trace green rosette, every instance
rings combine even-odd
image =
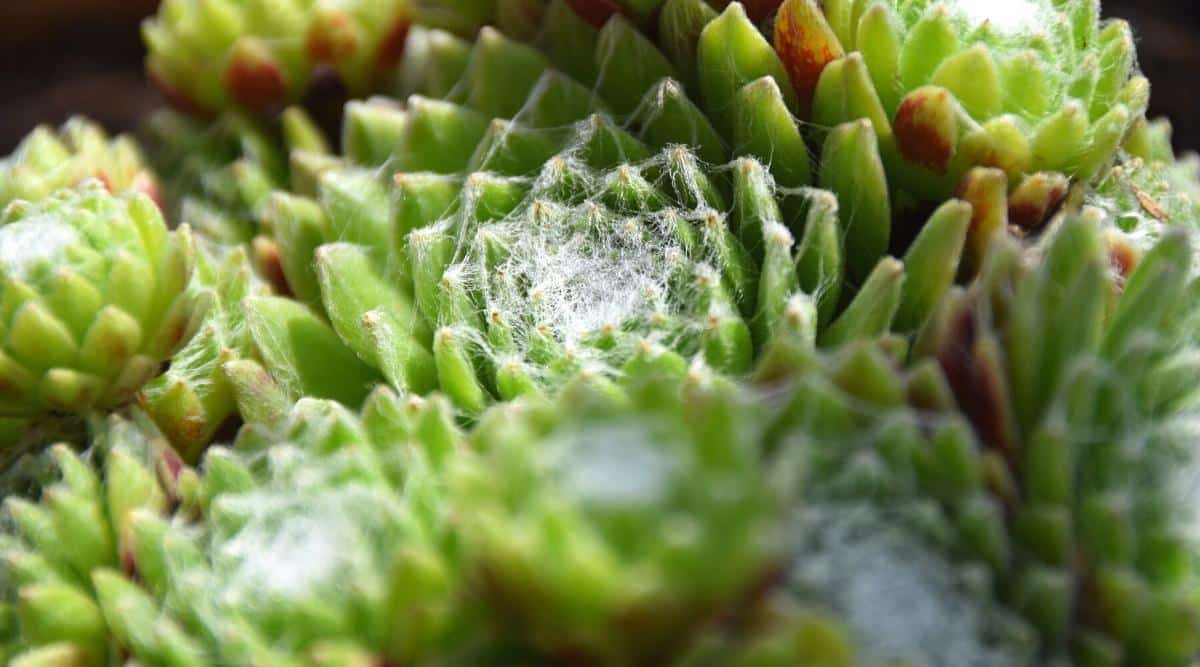
[[[112,408],[132,399],[137,390],[160,371],[160,365],[190,338],[207,301],[188,290],[194,259],[189,228],[168,231],[157,205],[145,195],[111,196],[101,184],[95,184],[76,191],[64,190],[37,202],[17,201],[6,209],[0,231],[3,338],[0,411],[9,416],[32,417],[54,412],[79,413]]]
[[[59,189],[78,187],[90,179],[100,180],[113,193],[133,191],[143,193],[158,201],[161,195],[155,174],[145,163],[141,150],[130,136],[110,138],[100,126],[85,118],[76,116],[57,130],[44,126],[37,128],[23,139],[12,154],[0,160],[0,209],[16,199],[35,201],[47,197]]]

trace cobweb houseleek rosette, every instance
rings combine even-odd
[[[492,612],[492,623],[502,632],[515,634],[552,661],[581,660],[596,664],[660,664],[672,662],[713,618],[757,605],[756,592],[769,587],[783,546],[773,494],[761,481],[760,422],[749,396],[703,368],[688,369],[682,357],[668,351],[643,356],[645,367],[614,382],[582,378],[551,404],[522,402],[497,406],[485,414],[471,437],[473,447],[457,460],[450,477],[468,581]]]
[[[764,167],[749,158],[718,169],[705,166],[680,146],[640,162],[621,164],[613,141],[645,151],[597,116],[578,124],[572,148],[549,159],[541,175],[532,179],[477,172],[465,180],[433,174],[401,174],[391,196],[373,171],[331,169],[320,179],[319,202],[276,194],[273,209],[286,267],[303,269],[334,331],[299,306],[272,300],[251,302],[251,330],[270,372],[295,391],[320,376],[326,361],[306,358],[287,332],[303,320],[331,346],[340,338],[365,364],[396,386],[422,392],[438,386],[468,413],[477,413],[493,400],[555,390],[581,371],[616,375],[644,346],[663,346],[737,376],[750,370],[761,349],[777,337],[795,337],[809,344],[836,345],[854,339],[915,330],[954,278],[972,207],[956,200],[939,209],[903,259],[882,258],[855,294],[846,283],[837,199],[818,190],[777,191]],[[304,224],[337,244],[291,244],[288,239],[305,237]],[[496,165],[522,157],[497,144]],[[405,199],[402,210],[389,209],[388,197]],[[588,164],[618,164],[597,171]],[[791,197],[782,209],[776,197]]]
[[[886,180],[867,126],[852,122],[829,134],[820,180],[830,191],[782,187],[761,163],[748,157],[722,167],[705,161],[726,154],[706,116],[690,102],[682,86],[668,78],[652,82],[641,103],[637,86],[620,93],[639,110],[627,129],[614,122],[604,101],[547,64],[537,52],[486,28],[464,62],[430,41],[427,87],[460,76],[450,95],[464,104],[414,96],[403,106],[377,100],[348,106],[343,142],[348,161],[371,166],[367,170],[297,154],[299,194],[275,194],[266,209],[289,288],[299,299],[328,315],[334,329],[364,361],[398,386],[423,391],[438,385],[475,413],[494,397],[561,383],[579,367],[595,362],[608,373],[618,369],[641,336],[693,353],[703,348],[711,363],[734,374],[746,368],[777,322],[806,320],[810,338],[822,335],[828,344],[887,331],[898,308],[898,331],[915,330],[931,302],[953,279],[973,210],[958,200],[941,208],[905,254],[915,272],[909,287],[901,287],[899,261],[885,258],[891,226]],[[519,309],[492,299],[504,290],[489,273],[515,254],[520,282],[539,266],[532,246],[539,242],[577,252],[578,263],[621,270],[666,262],[668,254],[684,260],[679,277],[645,276],[655,295],[619,295],[594,279],[587,290],[568,284],[590,273],[567,264],[544,274],[580,302],[564,305],[567,311],[607,292],[616,311],[579,330],[574,323],[536,316],[538,291],[510,295],[525,304]],[[760,120],[745,138],[769,154],[775,136],[791,131],[799,142],[798,155],[807,156],[774,78],[766,75],[741,86],[748,102],[740,112]],[[280,326],[263,326],[258,345],[282,367],[304,363]],[[606,29],[612,54],[646,47],[645,38],[617,18]],[[304,311],[264,301],[264,323],[300,317]],[[284,371],[293,387],[319,375],[320,361],[304,372]],[[571,349],[529,353],[536,337]],[[518,373],[500,386],[496,372]],[[380,171],[397,172],[391,182],[382,181]],[[846,305],[860,287],[858,306]],[[814,301],[820,323],[808,314]]]
[[[0,229],[0,311],[4,343],[0,348],[0,374],[3,378],[0,412],[9,416],[38,416],[53,412],[84,413],[94,409],[106,410],[130,400],[141,385],[158,373],[160,364],[189,338],[205,306],[204,296],[189,289],[193,260],[192,240],[187,226],[169,232],[155,203],[143,194],[112,195],[98,182],[77,190],[64,190],[37,202],[18,201],[6,208]]]
[[[17,619],[0,641],[7,657],[35,664],[120,665],[130,656],[147,665],[280,664],[346,665],[373,655],[418,658],[450,634],[432,616],[420,627],[413,612],[454,609],[455,599],[437,585],[435,566],[440,558],[441,497],[431,475],[439,445],[461,439],[442,400],[400,402],[393,394],[377,393],[360,417],[331,402],[301,401],[275,424],[245,430],[233,451],[217,447],[207,453],[202,470],[187,468],[145,415],[112,419],[82,458],[63,446],[52,451],[62,481],[47,488],[38,502],[10,499],[6,506],[17,532],[0,540],[0,550],[10,567],[4,611]]]
[[[933,362],[908,363],[902,354],[876,342],[858,341],[828,355],[776,350],[755,378],[777,387],[768,427],[769,481],[786,491],[790,509],[788,531],[791,558],[780,588],[801,600],[816,599],[848,628],[858,665],[902,663],[1003,665],[1036,664],[1037,632],[1004,604],[991,585],[992,569],[1004,562],[1007,528],[1003,503],[991,494],[987,471],[993,464],[957,407],[941,370]]]
[[[1148,99],[1149,83],[1136,73],[1136,55],[1130,27],[1121,20],[1100,21],[1100,4],[1094,0],[1024,0],[1002,3],[963,1],[891,0],[863,3],[838,0],[819,6],[815,0],[787,0],[775,19],[774,43],[813,122],[822,127],[861,117],[871,120],[893,183],[920,197],[939,198],[954,190],[965,170],[975,165],[1002,168],[1014,183],[1032,172],[1050,171],[1086,181],[1096,175],[1112,157],[1135,122],[1143,116]]]
[[[1185,664],[1195,656],[1194,542],[1189,501],[1194,451],[1196,333],[1194,259],[1188,223],[1114,244],[1118,221],[1093,208],[1060,217],[1046,242],[1033,251],[1001,238],[988,250],[981,278],[969,290],[951,289],[899,374],[888,354],[859,343],[842,349],[829,376],[778,372],[798,383],[789,408],[781,411],[772,469],[795,490],[798,550],[790,581],[800,595],[821,595],[859,637],[858,649],[881,660],[923,660],[935,664]],[[886,589],[898,615],[867,593]],[[900,564],[938,562],[931,568]]]
[[[917,356],[936,359],[945,372],[958,405],[972,423],[982,449],[996,464],[989,468],[990,490],[1007,508],[1010,536],[995,582],[1004,600],[1039,629],[1041,652],[1102,664],[1182,665],[1196,653],[1196,601],[1190,594],[1194,548],[1186,528],[1191,510],[1181,503],[1181,478],[1195,461],[1188,424],[1194,418],[1196,358],[1196,288],[1190,224],[1174,225],[1129,244],[1136,252],[1115,255],[1108,239],[1116,222],[1097,209],[1087,209],[1059,221],[1037,264],[1030,264],[1010,242],[998,242],[989,253],[981,279],[969,292],[951,292],[916,347]]]
[[[139,148],[132,138],[125,135],[112,139],[96,124],[82,117],[75,117],[56,131],[46,126],[39,127],[24,137],[12,154],[0,160],[0,210],[16,199],[35,201],[49,196],[58,189],[78,187],[90,179],[98,180],[114,193],[130,191],[141,192],[158,201],[161,197],[155,174],[145,165]]]
[[[163,609],[178,616],[204,646],[210,661],[258,664],[294,660],[317,665],[354,664],[388,660],[416,662],[443,652],[468,651],[484,638],[470,634],[475,614],[459,604],[456,574],[439,472],[461,436],[443,399],[405,401],[384,390],[371,395],[359,416],[334,402],[305,399],[284,413],[277,423],[244,428],[231,449],[212,449],[206,456],[202,495],[204,510],[201,540],[160,521],[146,529],[166,536],[160,543],[147,541],[139,554],[150,566],[149,591],[163,602]],[[187,554],[182,572],[169,567],[179,554]]]
[[[8,664],[104,666],[114,663],[119,652],[111,626],[105,619],[92,582],[93,574],[107,570],[133,571],[137,534],[135,517],[165,517],[175,511],[182,517],[195,510],[195,499],[183,500],[198,481],[194,471],[184,468],[172,448],[142,415],[127,417],[112,415],[94,425],[94,436],[87,453],[80,455],[64,444],[53,447],[44,455],[51,460],[58,479],[43,490],[38,503],[11,495],[4,502],[6,533],[0,537],[0,555],[6,575],[0,583],[0,616],[10,621],[0,633],[0,655]],[[141,630],[176,645],[178,659],[187,658],[189,644],[181,639],[179,628],[166,619],[156,619]],[[185,661],[169,664],[205,664]]]

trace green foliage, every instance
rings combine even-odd
[[[0,541],[0,659],[25,667],[427,665],[1134,665],[1184,667],[1200,656],[1194,502],[1200,280],[1196,279],[1197,161],[1172,154],[1169,125],[1144,120],[1148,94],[1125,22],[1101,20],[1096,0],[766,0],[746,3],[697,0],[168,0],[145,28],[150,70],[176,104],[219,114],[211,122],[163,111],[143,131],[175,233],[147,197],[118,194],[151,183],[130,145],[80,123],[34,133],[0,168],[0,202],[17,196],[0,225],[0,407],[30,480],[7,500]],[[351,94],[393,93],[347,104],[338,155],[301,109],[276,110],[303,97],[318,70],[334,70]],[[83,455],[62,444],[39,454],[36,443],[86,421],[92,437]],[[118,195],[80,182],[97,176]]]

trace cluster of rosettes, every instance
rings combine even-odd
[[[759,664],[857,664],[856,660],[983,660],[983,664],[1021,664],[1054,656],[1112,664],[1176,665],[1195,652],[1194,579],[1182,516],[1172,513],[1172,469],[1186,454],[1188,431],[1171,418],[1194,394],[1195,354],[1178,341],[1196,339],[1196,316],[1185,307],[1191,258],[1184,234],[1168,234],[1125,276],[1113,270],[1094,211],[1060,221],[1038,267],[1028,267],[1013,245],[997,244],[974,291],[948,294],[908,363],[904,348],[863,340],[826,354],[795,338],[775,339],[743,385],[664,348],[643,348],[618,379],[580,374],[552,400],[529,396],[487,409],[465,436],[448,401],[374,391],[358,417],[336,402],[306,399],[244,429],[231,449],[210,449],[199,477],[145,430],[117,422],[95,451],[105,455],[102,477],[61,447],[54,452],[63,481],[45,491],[43,504],[9,503],[24,538],[9,546],[18,624],[8,648],[25,656],[101,665],[126,651],[146,664],[373,664],[382,660],[464,664],[580,660],[596,664]],[[1042,317],[1072,334],[1071,341],[1027,335]],[[893,617],[879,612],[881,594],[920,606]],[[85,549],[62,551],[61,532],[87,536]]]
[[[851,638],[810,599],[796,598],[778,586],[786,566],[776,493],[761,482],[768,414],[763,403],[705,369],[679,370],[675,361],[655,357],[622,384],[580,381],[553,403],[529,399],[492,408],[469,437],[456,427],[453,409],[443,399],[399,398],[385,389],[372,394],[359,416],[332,402],[303,399],[273,426],[247,427],[230,449],[210,449],[201,475],[183,466],[148,424],[115,420],[101,431],[91,464],[62,447],[53,451],[61,480],[47,488],[40,503],[11,500],[7,506],[22,535],[1,545],[9,567],[0,647],[15,664],[116,665],[127,656],[149,665],[269,664],[340,665],[393,661],[480,664],[576,659],[602,664],[652,664],[662,660],[751,665],[766,656],[775,664],[853,665]],[[731,622],[718,617],[731,606],[744,610],[745,618]],[[719,553],[727,566],[712,572],[712,554]],[[64,549],[69,534],[77,548]]]
[[[455,664],[714,665],[1188,665],[1200,648],[1190,491],[1200,336],[1193,232],[1200,215],[1195,162],[1174,159],[1167,127],[1144,121],[1147,93],[1124,22],[1101,22],[1095,0],[763,0],[168,0],[145,28],[151,73],[180,107],[221,114],[211,123],[164,111],[145,127],[168,216],[190,224],[170,233],[156,204],[136,191],[152,183],[131,145],[78,122],[34,134],[0,168],[0,200],[22,197],[0,219],[0,415],[88,414],[93,446],[83,457],[60,445],[32,463],[31,501],[9,499],[0,546],[0,659],[24,667]],[[319,69],[334,70],[352,94],[396,93],[347,105],[339,155],[299,108],[260,117],[304,96]]]

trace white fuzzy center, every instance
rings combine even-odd
[[[958,9],[970,23],[977,25],[989,23],[998,31],[1006,33],[1016,33],[1037,30],[1046,26],[1038,25],[1047,18],[1045,8],[1042,3],[1029,0],[958,0],[951,5]]]
[[[71,226],[49,217],[36,217],[15,222],[0,228],[0,268],[6,276],[28,281],[31,277],[31,272],[44,265],[60,261],[69,246],[80,241],[79,232]]]

